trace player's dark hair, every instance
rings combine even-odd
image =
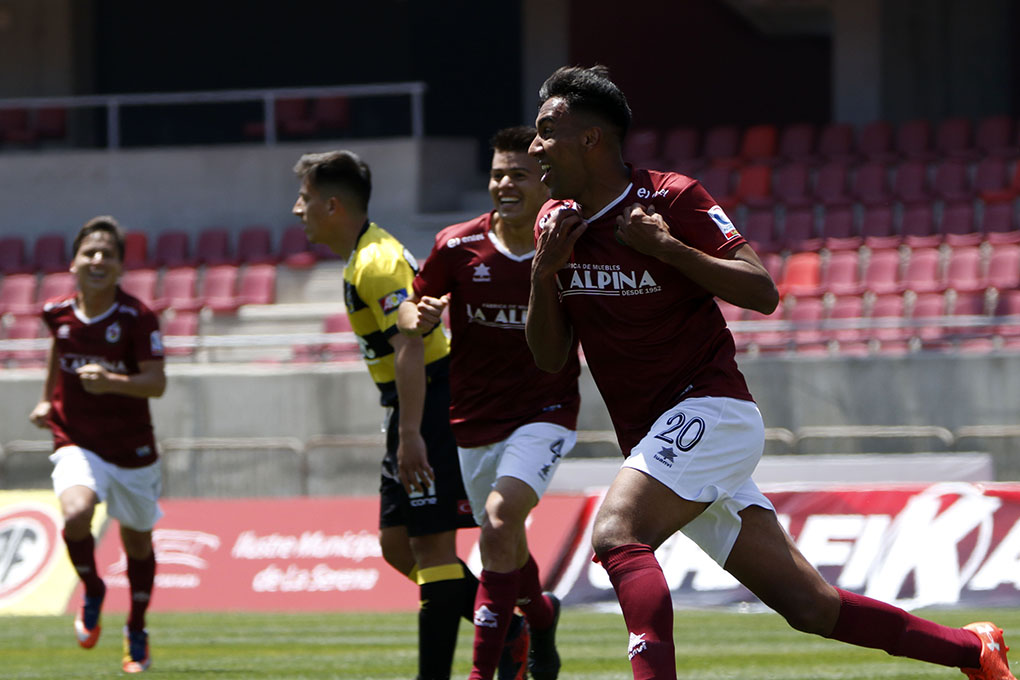
[[[113,216],[97,216],[87,221],[81,228],[74,239],[72,245],[72,255],[77,255],[79,249],[84,239],[91,234],[97,232],[105,232],[111,235],[115,242],[118,252],[120,260],[123,261],[125,254],[125,241],[123,231],[119,224]]]
[[[514,152],[527,152],[536,135],[536,131],[534,127],[526,126],[515,126],[501,129],[495,133],[489,141],[490,147],[493,151]]]
[[[371,172],[367,164],[356,154],[347,150],[341,150],[322,153],[305,154],[298,160],[293,169],[296,175],[303,179],[307,178],[310,184],[320,191],[333,195],[344,192],[353,197],[358,203],[359,207],[367,213],[372,187]]]
[[[621,141],[625,136],[631,123],[632,113],[625,96],[618,86],[610,79],[608,68],[602,65],[597,65],[590,67],[566,66],[558,69],[544,82],[539,91],[539,98],[542,103],[554,96],[563,99],[571,110],[581,110],[597,115],[616,127]]]

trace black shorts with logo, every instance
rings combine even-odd
[[[397,464],[397,451],[399,440],[399,405],[394,407],[387,424],[386,453],[382,462],[380,492],[380,528],[406,526],[409,536],[419,536],[476,526],[462,480],[456,443],[449,424],[450,391],[447,358],[429,365],[427,389],[421,428],[421,432],[426,445],[428,459],[435,476],[435,482],[427,494],[417,493],[409,497],[399,479]]]

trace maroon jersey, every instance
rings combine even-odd
[[[550,422],[575,430],[580,400],[577,385],[579,363],[575,346],[567,363],[560,372],[553,374],[538,369],[527,345],[524,331],[530,288],[531,253],[521,256],[514,255],[495,237],[489,213],[464,223],[449,226],[438,233],[433,249],[414,282],[416,295],[437,297],[450,292],[451,358],[451,425],[458,444],[464,447],[482,446],[504,440],[518,427],[531,422]]]
[[[114,304],[102,315],[89,319],[78,309],[74,295],[46,303],[42,316],[54,339],[55,383],[50,397],[51,409],[50,421],[55,447],[74,445],[90,450],[109,462],[125,468],[141,467],[153,463],[157,457],[148,399],[116,394],[90,394],[84,390],[75,369],[90,363],[100,364],[110,372],[128,375],[138,373],[140,362],[164,357],[157,316],[141,302],[118,288]]]
[[[653,205],[669,226],[672,236],[712,256],[722,256],[746,242],[697,181],[679,174],[633,169],[630,186],[619,198],[588,220],[588,228],[574,246],[572,258],[556,275],[561,305],[584,351],[590,369],[610,414],[625,457],[661,414],[687,397],[714,396],[753,400],[736,364],[734,340],[712,295],[671,266],[620,243],[615,237],[616,219],[630,204]],[[536,237],[553,210],[571,201],[548,201],[541,211],[536,226]]]

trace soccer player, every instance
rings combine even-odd
[[[105,500],[109,516],[118,519],[132,601],[124,633],[123,671],[130,673],[144,672],[151,665],[145,619],[153,588],[156,566],[151,530],[163,513],[158,504],[162,478],[147,399],[162,396],[166,386],[162,343],[157,316],[142,303],[118,287],[124,252],[124,238],[118,223],[109,215],[89,219],[74,238],[71,271],[76,279],[76,292],[65,298],[47,302],[41,315],[53,337],[42,399],[29,414],[32,424],[52,431],[54,444],[52,480],[64,518],[63,537],[72,563],[85,587],[84,603],[73,624],[79,645],[87,650],[95,646],[101,633],[100,614],[107,587],[97,572],[91,524],[96,504]]]
[[[524,334],[536,215],[548,196],[537,162],[527,154],[535,129],[519,126],[499,131],[490,142],[493,149],[489,185],[494,209],[467,222],[450,226],[438,232],[433,249],[414,282],[414,296],[400,305],[400,330],[417,334],[433,332],[448,306],[452,333],[450,417],[459,448],[461,469],[474,515],[481,527],[480,550],[483,569],[475,607],[475,635],[472,680],[492,679],[516,602],[524,612],[531,627],[530,673],[535,680],[554,680],[561,667],[554,640],[560,601],[541,590],[538,568],[528,549],[524,521],[544,493],[561,460],[576,443],[576,419],[580,401],[577,386],[579,364],[575,345],[568,353],[563,369],[549,374],[535,367]]]
[[[602,66],[593,68],[565,67],[554,72],[542,86],[532,153],[539,161],[553,200],[544,206],[536,226],[537,244],[526,333],[537,364],[555,372],[571,357],[573,338],[578,336],[594,378],[605,401],[626,458],[596,517],[592,539],[596,558],[608,572],[630,633],[629,655],[634,678],[676,678],[670,593],[653,551],[675,531],[682,531],[751,591],[798,630],[915,659],[961,668],[972,680],[1015,680],[1008,669],[1001,629],[988,622],[950,629],[884,603],[831,586],[806,560],[778,523],[773,507],[750,478],[763,449],[763,422],[734,359],[736,347],[713,297],[766,314],[777,307],[778,291],[756,254],[699,182],[678,174],[631,167],[622,161],[621,146],[632,116],[625,97]]]
[[[343,276],[345,305],[372,379],[380,390],[380,404],[390,410],[381,478],[380,543],[385,561],[419,585],[419,680],[446,680],[450,675],[460,617],[471,619],[478,580],[456,555],[456,528],[475,526],[458,466],[456,444],[449,425],[449,343],[442,329],[419,337],[398,333],[397,312],[401,303],[408,298],[418,265],[411,254],[392,236],[367,218],[372,181],[369,167],[354,153],[343,150],[302,156],[293,168],[302,183],[292,212],[301,219],[310,242],[324,244],[346,261]]]

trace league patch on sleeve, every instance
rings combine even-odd
[[[388,314],[398,309],[401,303],[410,297],[405,287],[379,298],[378,302],[384,314]]]
[[[160,357],[164,355],[164,348],[160,331],[156,330],[151,332],[150,337],[150,351],[153,356]]]
[[[708,210],[708,214],[717,225],[727,241],[739,236],[739,232],[719,205],[716,205]]]

